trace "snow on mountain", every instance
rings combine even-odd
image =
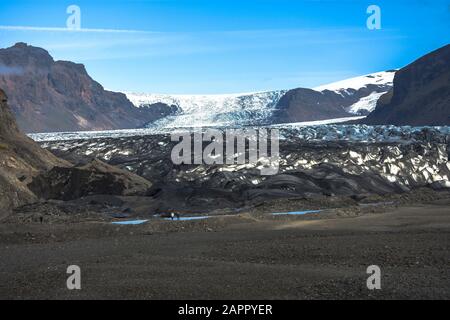
[[[387,71],[374,73],[366,75],[348,79],[317,87],[312,89],[318,91],[323,91],[328,90],[338,92],[344,92],[349,89],[359,90],[360,89],[369,86],[367,85],[387,86],[392,87],[395,74],[395,70],[390,70],[392,71]]]
[[[323,92],[327,90],[335,92],[343,96],[348,96],[353,94],[358,90],[366,88],[367,89],[373,88],[378,90],[371,91],[369,95],[363,97],[358,101],[349,107],[344,109],[348,112],[355,115],[371,113],[374,110],[380,97],[383,95],[393,87],[393,82],[396,70],[391,70],[389,71],[379,72],[357,77],[344,80],[314,88],[314,90]],[[381,88],[384,92],[379,92]]]
[[[372,92],[369,96],[361,98],[359,101],[347,108],[346,109],[347,112],[354,114],[360,114],[362,110],[366,111],[370,113],[374,110],[380,97],[386,93],[384,92],[379,93],[377,92]]]

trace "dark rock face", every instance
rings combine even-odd
[[[123,129],[140,127],[147,123],[162,117],[151,108],[135,108],[124,94],[107,91],[89,76],[83,65],[65,61],[54,61],[46,50],[30,46],[20,42],[14,46],[6,49],[0,49],[0,85],[10,97],[10,105],[16,117],[19,127],[26,132],[48,132]],[[165,106],[168,112],[172,112],[170,106]],[[164,106],[158,106],[158,110],[163,110]]]
[[[94,160],[86,165],[69,168],[65,167],[55,167],[49,171],[34,178],[29,187],[39,198],[62,200],[72,200],[87,196],[97,195],[144,196],[152,185],[150,182],[130,172],[116,168],[97,160]]]
[[[350,116],[350,114],[345,111],[342,102],[342,97],[334,92],[328,91],[325,93],[319,92],[309,89],[298,88],[287,92],[279,101],[274,115],[275,123],[299,122],[320,120]]]
[[[300,88],[288,91],[280,100],[277,105],[273,119],[273,123],[284,123],[322,120],[355,116],[345,110],[357,102],[362,98],[366,97],[373,93],[381,93],[389,91],[391,86],[370,84],[358,90],[353,89],[349,89],[338,92],[327,90],[321,92],[308,89]]]
[[[43,149],[35,142],[21,133],[18,129],[15,121],[7,102],[7,98],[4,92],[0,88],[0,217],[8,213],[12,208],[35,201],[36,197],[26,186],[26,182],[28,181],[41,170],[46,170],[56,165],[63,166],[69,165],[68,163],[55,157],[53,154]]]
[[[450,125],[450,44],[421,58],[397,72],[394,79],[394,87],[392,91],[385,95],[379,100],[376,109],[361,123],[372,124],[382,124],[405,125],[422,126],[427,125],[431,126]]]
[[[8,99],[4,91],[0,89],[0,136],[3,140],[14,136],[19,134],[19,130],[16,123],[14,118],[8,105]]]
[[[67,165],[68,163],[55,157],[54,155],[43,149],[35,142],[22,133],[20,131],[12,114],[8,104],[6,95],[0,88],[0,139],[1,147],[0,160],[3,160],[2,164],[4,165],[9,160],[17,163],[17,166],[11,166],[11,171],[15,171],[25,173],[35,172],[48,169],[56,165]]]
[[[170,106],[164,103],[158,103],[141,105],[140,108],[151,116],[152,120],[150,123],[146,123],[143,127],[148,127],[152,125],[152,123],[156,121],[170,116],[174,116],[181,113],[181,109],[178,106],[174,105],[170,105]]]

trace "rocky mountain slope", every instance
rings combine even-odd
[[[27,183],[31,181],[32,177],[38,174],[40,171],[49,169],[57,165],[63,167],[68,166],[67,162],[57,158],[49,152],[43,149],[35,142],[20,132],[16,124],[15,120],[7,103],[7,97],[4,92],[0,88],[0,217],[14,207],[34,201],[38,198],[27,188]]]
[[[394,81],[394,87],[389,93],[382,96],[378,102],[376,109],[362,122],[368,124],[382,124],[405,125],[419,126],[428,125],[432,126],[445,125],[450,125],[450,44],[421,58],[400,70],[396,73]]]
[[[124,94],[108,91],[90,77],[83,65],[65,61],[54,61],[46,50],[22,43],[18,43],[12,47],[0,50],[0,86],[10,98],[10,105],[17,119],[19,127],[25,132],[43,132],[66,131],[99,130],[135,128],[160,118],[172,112],[169,106],[162,106],[170,109],[166,111],[156,112],[151,108],[136,109]]]
[[[36,202],[41,198],[50,199],[70,200],[89,195],[121,195],[125,196],[138,195],[145,195],[148,189],[152,186],[150,182],[126,170],[119,169],[95,159],[82,165],[74,166],[68,162],[59,158],[42,148],[35,142],[20,132],[7,102],[7,95],[0,89],[0,219],[6,216],[16,207]]]

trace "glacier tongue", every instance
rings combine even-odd
[[[245,125],[254,124],[262,124],[267,122],[272,114],[279,100],[287,91],[277,91],[237,94],[211,95],[176,95],[154,94],[126,93],[129,100],[137,107],[142,107],[154,104],[160,102],[170,105],[175,105],[181,109],[182,114],[165,118],[151,125],[153,127],[176,128],[190,127],[213,126]]]

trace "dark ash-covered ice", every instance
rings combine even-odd
[[[450,131],[448,127],[419,128],[384,126],[329,125],[312,127],[297,127],[281,130],[280,153],[280,169],[278,174],[273,176],[262,176],[254,164],[236,165],[174,165],[171,160],[171,150],[176,143],[171,141],[169,134],[141,135],[139,131],[134,136],[106,137],[107,133],[95,133],[88,139],[64,140],[64,134],[58,134],[59,141],[41,141],[42,146],[58,155],[75,163],[97,158],[135,173],[151,181],[154,185],[148,195],[170,207],[180,207],[205,210],[220,207],[240,207],[265,201],[270,199],[287,197],[346,196],[373,194],[401,193],[420,187],[430,187],[434,189],[450,188],[450,166],[449,159]]]

